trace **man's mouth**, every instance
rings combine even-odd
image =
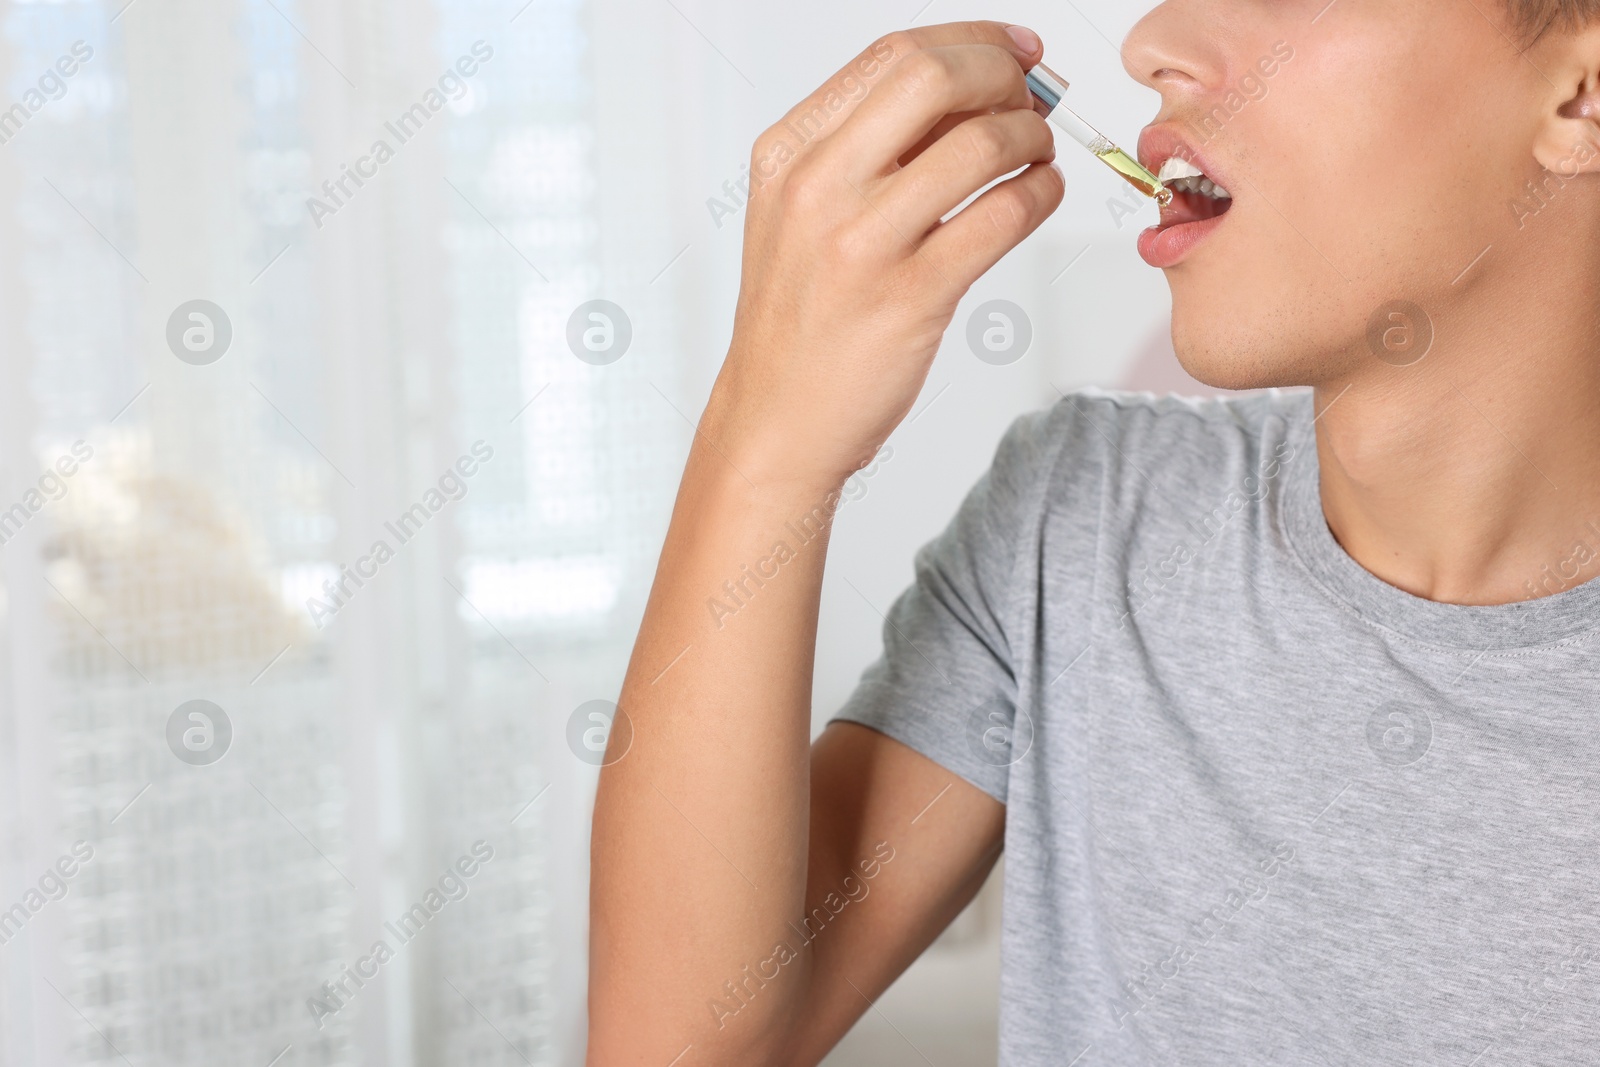
[[[1155,171],[1163,186],[1173,193],[1171,202],[1162,208],[1159,224],[1141,233],[1138,243],[1139,253],[1150,265],[1165,269],[1176,265],[1219,226],[1223,217],[1232,210],[1235,203],[1231,193],[1203,157],[1184,141],[1168,123],[1146,128],[1140,142],[1140,157],[1145,166]]]

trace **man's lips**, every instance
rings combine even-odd
[[[1141,234],[1138,243],[1140,254],[1148,263],[1159,268],[1174,266],[1221,224],[1222,217],[1234,206],[1230,198],[1213,198],[1198,192],[1175,190],[1172,202],[1162,209],[1160,223]],[[1232,191],[1235,186],[1231,178],[1219,171],[1168,124],[1148,126],[1141,135],[1138,154],[1142,164],[1157,174],[1168,160],[1175,158],[1188,162],[1216,184]]]
[[[1140,255],[1151,266],[1163,269],[1175,266],[1188,256],[1192,250],[1222,224],[1224,214],[1200,221],[1168,223],[1163,212],[1163,223],[1145,230],[1138,236],[1137,247]]]

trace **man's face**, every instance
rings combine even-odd
[[[1212,385],[1235,388],[1335,382],[1373,359],[1367,336],[1374,314],[1401,300],[1425,308],[1444,341],[1453,309],[1494,275],[1494,263],[1474,262],[1491,244],[1542,239],[1521,233],[1510,203],[1543,174],[1531,149],[1550,85],[1513,43],[1498,0],[1169,0],[1141,21],[1124,44],[1124,63],[1136,78],[1162,92],[1162,111],[1141,140],[1141,159],[1155,170],[1169,154],[1190,160],[1232,195],[1230,203],[1191,193],[1162,216],[1165,232],[1142,235],[1140,253],[1165,270],[1173,295],[1173,338],[1179,358],[1190,374]]]

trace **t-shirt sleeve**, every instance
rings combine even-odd
[[[883,630],[884,649],[832,720],[858,722],[902,742],[1004,802],[1013,750],[1025,754],[1028,738],[1013,736],[1017,691],[1014,642],[1019,638],[1014,614],[1019,574],[1019,553],[1034,551],[1035,531],[1043,508],[1042,491],[1055,450],[1049,410],[1018,418],[1004,436],[990,468],[971,489],[948,527],[915,554],[913,582],[890,607]]]

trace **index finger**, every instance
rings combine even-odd
[[[1008,24],[996,21],[965,21],[894,31],[878,39],[774,125],[758,147],[758,165],[771,161],[786,162],[814,151],[818,144],[834,134],[868,94],[871,87],[908,56],[921,50],[967,44],[990,44],[1010,50],[1026,70],[1042,53],[1042,46],[1032,31],[1024,31],[1024,39],[1032,43],[1025,47],[1008,32]]]

